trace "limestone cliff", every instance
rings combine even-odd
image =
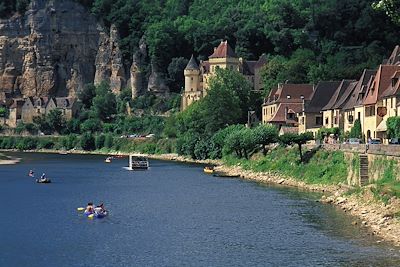
[[[100,34],[99,49],[96,58],[96,71],[94,81],[95,84],[98,84],[103,81],[108,82],[113,92],[118,94],[126,85],[126,75],[121,52],[119,46],[120,39],[118,31],[114,24],[110,29],[110,34],[108,35],[102,31]]]
[[[107,32],[86,9],[78,3],[72,0],[32,0],[27,12],[23,15],[15,15],[9,19],[0,20],[0,100],[6,95],[11,97],[44,96],[75,96],[88,82],[97,84],[103,81],[109,82],[113,91],[117,93],[126,86],[131,87],[134,97],[142,94],[147,90],[159,93],[169,92],[161,73],[153,68],[148,79],[142,70],[148,65],[146,45],[144,39],[140,42],[138,51],[134,57],[130,70],[127,74],[119,46],[120,39],[117,28],[113,26]]]

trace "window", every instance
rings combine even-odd
[[[354,119],[353,117],[354,116],[350,114],[348,117],[348,121],[351,125],[352,124]]]
[[[325,118],[325,125],[328,125],[329,123],[329,118]]]
[[[193,81],[193,77],[191,77],[191,81]]]
[[[289,95],[287,95],[287,99],[291,99],[291,96]]]
[[[301,124],[304,125],[305,123],[305,117],[303,117],[305,116],[301,117]]]
[[[316,119],[315,124],[319,126],[322,126],[323,122],[322,124],[323,121],[321,116],[318,116],[314,119]]]

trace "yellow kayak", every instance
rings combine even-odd
[[[211,167],[205,167],[204,170],[205,173],[209,174],[213,174],[214,173],[214,169]]]

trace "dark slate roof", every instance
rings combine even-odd
[[[351,80],[347,85],[347,87],[344,92],[343,94],[338,100],[333,107],[333,109],[342,109],[349,100],[351,95],[353,92],[357,84],[357,81],[353,80]]]
[[[246,75],[254,75],[255,73],[255,66],[257,63],[257,61],[244,61],[243,64],[243,74]]]
[[[335,93],[334,93],[329,101],[322,109],[322,111],[329,110],[333,109],[336,104],[340,98],[341,98],[350,82],[353,82],[349,80],[342,80],[339,85],[336,89]]]
[[[229,45],[227,41],[221,41],[220,45],[216,48],[214,48],[214,53],[208,58],[237,58],[237,57],[234,51]]]
[[[345,105],[343,106],[343,110],[348,110],[352,109],[356,106],[358,106],[362,104],[363,99],[366,92],[367,85],[371,79],[371,77],[377,72],[374,70],[365,69],[357,83],[357,84],[349,98],[349,99]]]
[[[267,61],[267,58],[265,54],[262,54],[257,62],[254,67],[256,69],[262,68],[265,64],[266,66]]]
[[[193,55],[192,55],[185,69],[186,70],[199,70],[199,66],[196,61],[196,60]]]
[[[304,109],[305,112],[314,113],[319,113],[322,109],[329,101],[335,92],[340,83],[339,81],[322,81],[317,84],[311,97],[311,100],[307,102],[307,104]]]

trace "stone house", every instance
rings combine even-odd
[[[344,113],[344,129],[343,127],[345,133],[350,131],[354,124],[354,122],[357,118],[359,120],[361,125],[363,125],[364,119],[364,113],[362,104],[366,93],[366,91],[372,81],[374,76],[376,72],[375,70],[371,70],[365,69],[362,74],[349,98],[349,99],[342,109]]]
[[[192,103],[206,96],[210,80],[215,74],[217,69],[229,69],[238,71],[242,74],[255,90],[263,90],[263,85],[260,71],[266,62],[266,58],[264,55],[260,57],[258,61],[247,61],[242,58],[237,57],[235,53],[226,40],[221,42],[218,47],[214,48],[213,54],[209,56],[209,61],[201,61],[199,65],[193,55],[192,56],[184,71],[185,81],[185,86],[182,98],[182,110],[186,109]]]
[[[279,127],[286,126],[298,126],[298,119],[297,114],[301,112],[303,107],[303,101],[309,101],[311,96],[313,92],[314,86],[311,84],[279,84],[277,88],[274,88],[264,100],[262,107],[262,124],[270,123],[275,125]]]
[[[299,119],[299,133],[310,132],[317,133],[319,129],[323,126],[323,115],[321,112],[322,108],[328,104],[333,95],[340,84],[340,82],[336,81],[322,81],[317,84],[314,90],[309,101],[304,100],[301,111],[298,115]]]
[[[389,87],[392,83],[392,78],[396,76],[396,72],[400,71],[400,66],[392,65],[380,65],[373,80],[370,84],[367,90],[365,97],[363,101],[364,115],[364,120],[362,126],[363,134],[365,135],[366,139],[371,138],[384,138],[386,130],[382,123],[383,119],[386,115],[385,112],[387,111],[383,100],[385,100],[389,97],[384,97],[384,93]],[[392,102],[391,107],[397,105]]]
[[[5,125],[6,125],[12,128],[14,128],[17,126],[18,122],[20,122],[22,118],[22,108],[25,102],[25,100],[21,98],[17,99],[13,99],[9,101],[10,102],[5,105],[8,106],[9,113],[7,118],[6,116]]]
[[[341,109],[347,100],[354,89],[355,85],[354,80],[342,80],[338,87],[337,87],[335,92],[332,96],[328,103],[322,108],[323,118],[323,128],[333,128],[337,127],[343,130],[344,126],[344,122],[342,117]]]

